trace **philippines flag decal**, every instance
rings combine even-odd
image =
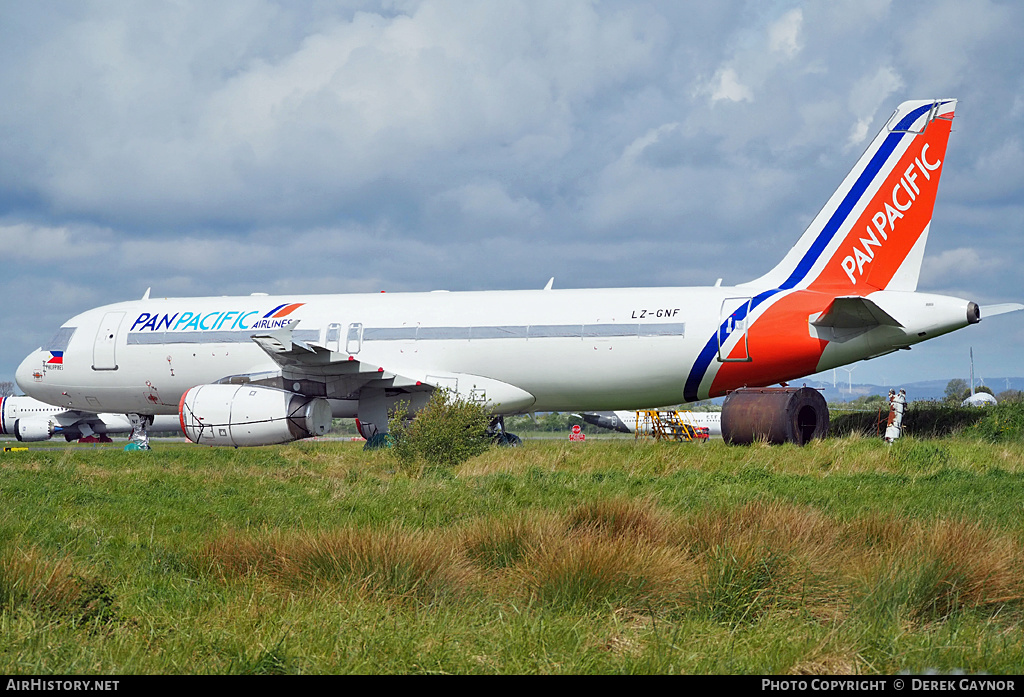
[[[50,351],[52,357],[47,361],[47,365],[62,365],[64,352],[62,351]]]

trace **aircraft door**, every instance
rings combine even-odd
[[[341,324],[333,323],[328,326],[326,338],[326,347],[333,352],[341,352]]]
[[[100,324],[95,338],[92,369],[97,370],[118,370],[116,359],[116,344],[118,331],[124,316],[125,312],[110,312],[105,314]]]
[[[718,336],[718,362],[748,362],[752,361],[749,351],[747,332],[752,299],[748,297],[725,298],[721,306]],[[734,347],[729,339],[737,335],[737,340]],[[730,352],[736,352],[734,356],[730,357]]]
[[[19,412],[17,404],[15,400],[4,397],[0,399],[0,433],[7,434],[15,434],[14,425],[19,417]]]
[[[346,341],[346,352],[350,354],[358,354],[361,348],[363,325],[360,323],[353,323],[349,325]]]

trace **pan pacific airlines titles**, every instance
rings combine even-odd
[[[957,101],[951,99],[906,101],[898,107],[829,200],[780,263],[759,279],[734,286],[557,290],[453,292],[156,299],[148,297],[86,311],[65,323],[49,342],[23,360],[15,378],[26,394],[58,407],[143,417],[173,414],[184,434],[197,443],[234,446],[278,443],[325,433],[333,416],[355,417],[367,439],[386,431],[389,411],[399,400],[420,409],[434,390],[445,389],[503,415],[540,411],[626,411],[720,396],[740,387],[768,386],[899,350],[1023,306],[1012,302],[983,308],[966,299],[915,292]]]
[[[196,312],[186,311],[158,314],[140,312],[130,328],[129,333],[172,331],[176,332],[197,331],[241,330],[278,329],[290,324],[291,320],[286,318],[304,303],[281,304],[260,317],[261,310],[233,310],[206,312]]]
[[[897,221],[904,218],[922,192],[917,183],[917,171],[922,175],[925,181],[931,181],[931,174],[941,167],[941,160],[931,163],[927,159],[928,142],[922,145],[919,155],[907,167],[901,179],[893,186],[891,200],[882,201],[884,208],[875,212],[866,228],[867,237],[859,239],[852,248],[852,254],[843,258],[842,265],[853,285],[863,274],[865,264],[870,264],[874,257],[873,247],[881,248],[888,239],[889,234],[895,234]],[[938,175],[932,188],[938,185]]]

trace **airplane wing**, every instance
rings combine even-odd
[[[299,322],[294,322],[276,331],[252,336],[252,340],[264,350],[282,369],[284,388],[310,395],[342,399],[356,399],[364,388],[385,390],[391,394],[398,392],[427,392],[439,388],[448,389],[471,401],[484,402],[514,410],[524,409],[536,401],[533,395],[513,385],[482,376],[442,371],[414,372],[400,369],[392,370],[346,353],[332,351],[328,348],[296,339],[293,333]],[[296,389],[293,383],[297,384],[303,389]]]
[[[90,435],[97,430],[97,426],[105,422],[95,413],[72,410],[65,410],[54,414],[51,418],[64,431],[76,428],[85,436]]]
[[[317,344],[307,343],[295,338],[294,331],[300,322],[296,321],[276,331],[252,336],[252,340],[281,367],[286,381],[293,380],[303,384],[303,380],[310,379],[314,382],[330,382],[334,389],[329,390],[339,396],[348,396],[358,392],[361,387],[369,383],[382,388],[403,391],[425,391],[433,388],[417,378],[406,377],[387,371],[382,367],[358,360],[350,354],[335,352]],[[307,388],[298,392],[311,393]]]

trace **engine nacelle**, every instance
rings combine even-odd
[[[53,421],[49,419],[29,418],[31,419],[19,419],[15,422],[14,429],[15,435],[18,441],[25,442],[36,442],[49,440],[56,431]]]
[[[723,403],[721,422],[723,439],[729,444],[748,444],[759,441],[775,444],[792,442],[802,446],[813,439],[826,437],[829,426],[829,415],[827,403],[819,391],[807,387],[797,388],[744,388],[730,392]]]
[[[179,407],[182,431],[189,440],[197,444],[232,446],[257,446],[284,443],[304,438],[325,435],[331,427],[332,411],[327,399],[310,397],[274,388],[257,385],[208,384],[192,388],[183,395]]]

